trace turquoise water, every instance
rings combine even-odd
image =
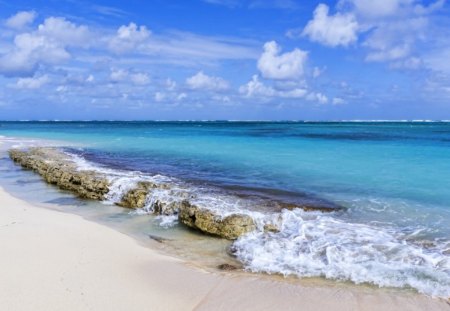
[[[412,287],[427,294],[449,297],[450,290],[450,123],[428,122],[369,123],[235,122],[0,122],[0,135],[11,137],[24,137],[68,142],[68,151],[96,165],[113,169],[167,176],[202,189],[211,189],[212,196],[223,195],[243,196],[300,205],[305,203],[341,206],[345,209],[329,214],[285,210],[277,215],[282,227],[281,233],[267,235],[263,232],[257,232],[241,239],[235,243],[237,257],[252,271],[313,276],[373,283],[382,286]],[[259,212],[257,205],[252,212]],[[248,204],[237,207],[244,209]]]

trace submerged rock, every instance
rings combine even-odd
[[[221,264],[216,267],[220,270],[227,271],[231,271],[239,269],[238,267],[230,264],[224,263],[225,264]]]
[[[77,170],[77,166],[68,155],[54,148],[31,148],[27,150],[9,149],[9,155],[11,159],[25,168],[34,170],[44,178],[49,183],[57,185],[61,189],[72,191],[81,197],[97,200],[103,200],[109,189],[109,182],[104,175],[97,172],[85,170]]]
[[[257,229],[254,221],[250,216],[241,214],[233,214],[223,218],[209,210],[200,208],[194,205],[192,205],[187,201],[183,201],[180,208],[179,217],[180,222],[192,228],[194,228],[206,233],[232,240],[236,239],[242,235]]]
[[[339,205],[329,202],[322,202],[324,203],[304,204],[281,204],[281,208],[286,208],[284,209],[292,210],[298,208],[303,210],[307,212],[311,212],[316,211],[326,213],[334,212],[343,209],[343,207]]]

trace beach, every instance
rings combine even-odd
[[[317,287],[272,280],[256,275],[247,275],[206,272],[187,263],[142,246],[130,237],[101,225],[85,220],[81,217],[37,207],[13,197],[0,188],[0,247],[2,251],[0,258],[0,309],[5,310],[219,310],[411,310],[449,310],[448,302],[413,293],[349,287]]]

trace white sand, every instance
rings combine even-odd
[[[0,188],[0,310],[10,311],[17,310],[47,311],[54,310],[247,310],[425,310],[450,310],[448,302],[412,293],[370,289],[354,286],[348,287],[340,285],[335,287],[309,286],[276,281],[254,275],[242,276],[208,273],[189,266],[181,261],[161,254],[157,251],[140,246],[131,238],[104,226],[85,220],[80,217],[34,206],[12,197]]]

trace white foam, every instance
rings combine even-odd
[[[265,233],[261,231],[254,232],[242,237],[234,243],[237,258],[242,261],[248,270],[255,272],[277,273],[285,275],[296,275],[302,277],[325,277],[331,279],[352,281],[356,283],[369,283],[384,287],[410,287],[428,295],[447,298],[450,296],[450,256],[444,254],[450,245],[445,245],[429,250],[407,242],[397,237],[395,231],[362,224],[346,223],[328,215],[322,214],[311,215],[300,210],[284,210],[281,215],[281,231],[277,233]]]
[[[164,216],[163,215],[155,217],[159,222],[160,220],[159,225],[162,227],[166,228],[170,228],[178,224],[178,216],[176,215],[172,215]]]

